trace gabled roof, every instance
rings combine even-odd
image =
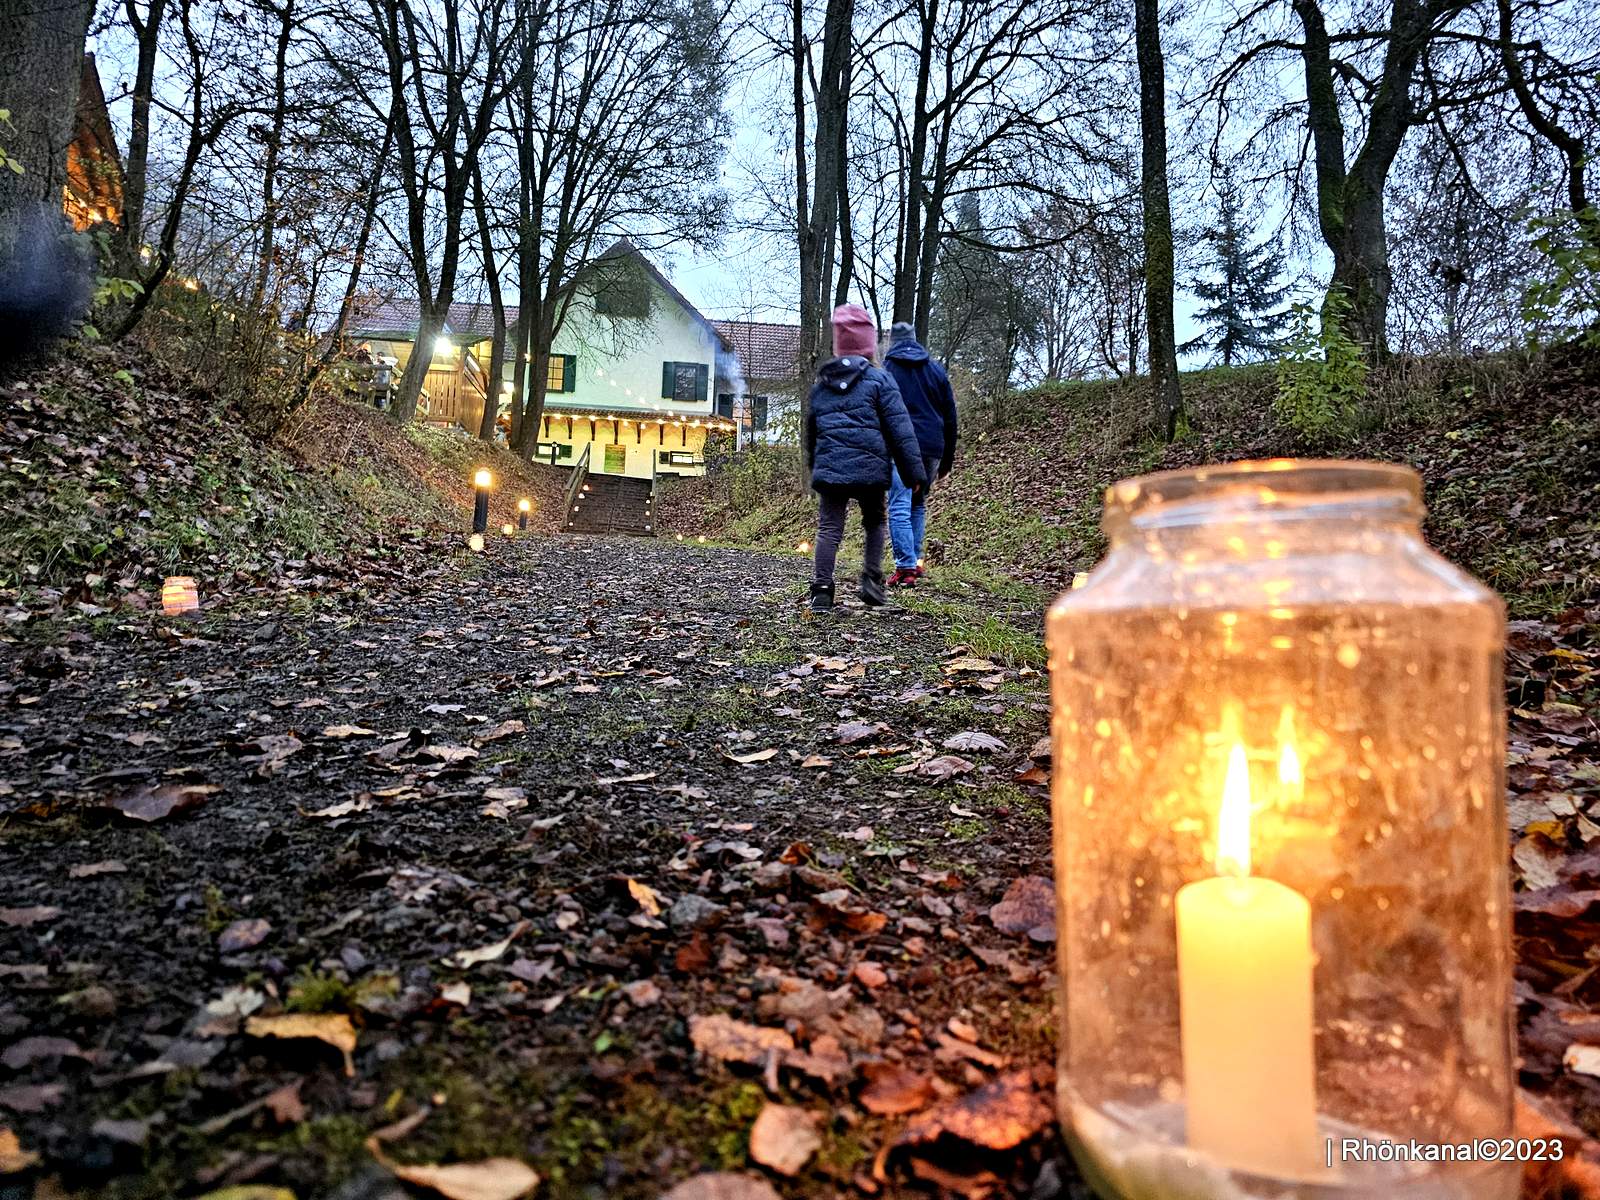
[[[720,336],[714,324],[701,314],[698,310],[667,278],[644,253],[635,246],[627,236],[620,237],[595,260],[599,263],[611,258],[632,256],[641,264],[651,279],[655,282],[698,323],[704,327],[713,340],[720,341]]]
[[[414,336],[420,322],[420,304],[414,299],[370,295],[356,299],[349,322],[349,335],[353,337],[377,337],[388,334],[407,341]],[[462,343],[470,343],[491,338],[494,330],[492,306],[486,302],[457,302],[450,306],[442,334]],[[518,307],[508,305],[505,310],[508,327],[517,321]]]
[[[723,342],[738,358],[747,378],[762,380],[787,380],[799,375],[800,327],[794,324],[719,320],[712,323]]]
[[[420,305],[416,300],[373,295],[357,300],[349,322],[349,335],[353,337],[377,337],[388,335],[404,340],[414,336],[420,321]],[[494,333],[493,308],[487,301],[452,303],[442,334],[462,344],[491,339]],[[625,256],[634,257],[648,274],[692,319],[705,328],[709,336],[723,344],[715,325],[701,314],[694,306],[628,238],[622,237],[613,242],[594,262]],[[505,305],[505,316],[508,328],[516,323],[519,313],[518,305]]]

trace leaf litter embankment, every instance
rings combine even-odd
[[[652,1197],[704,1170],[740,1172],[729,1195],[920,1194],[943,1187],[974,1195],[1054,1195],[1052,954],[1042,675],[951,648],[939,617],[897,608],[815,622],[799,606],[800,559],[616,539],[496,541],[489,556],[422,563],[379,599],[288,614],[240,607],[189,626],[136,617],[94,640],[77,633],[8,666],[0,742],[3,899],[0,1116],[50,1195],[184,1195],[251,1181],[309,1196],[395,1196],[387,1165],[485,1162],[541,1175],[538,1195]]]

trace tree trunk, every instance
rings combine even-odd
[[[1319,228],[1335,262],[1328,294],[1341,293],[1350,308],[1343,321],[1345,332],[1377,359],[1387,355],[1386,318],[1392,279],[1388,261],[1383,199],[1385,181],[1413,119],[1412,84],[1419,59],[1444,11],[1461,6],[1466,0],[1451,0],[1436,7],[1413,0],[1391,0],[1390,29],[1383,63],[1367,116],[1365,138],[1347,170],[1345,155],[1345,131],[1339,111],[1330,38],[1318,0],[1292,0],[1303,30],[1302,55],[1317,182]],[[1332,314],[1325,302],[1323,318],[1326,324]]]
[[[442,331],[446,309],[437,310],[424,303],[420,312],[417,333],[393,405],[391,417],[399,425],[406,425],[414,418],[434,351],[435,344]]]
[[[1167,145],[1165,115],[1164,64],[1160,39],[1158,0],[1134,0],[1141,117],[1143,226],[1146,320],[1154,421],[1169,443],[1174,439],[1182,410],[1182,396],[1177,366],[1174,320],[1174,253],[1167,170]],[[1134,369],[1130,330],[1130,371]]]
[[[19,173],[0,165],[0,327],[0,342],[24,344],[65,333],[82,308],[87,282],[83,269],[65,250],[58,235],[67,228],[62,208],[67,148],[73,136],[75,107],[82,70],[85,38],[92,7],[91,0],[55,0],[47,5],[33,0],[0,0],[0,109],[10,110],[10,125],[0,125],[0,150],[23,169]]]
[[[486,398],[478,435],[485,442],[493,442],[496,425],[506,349],[507,333],[506,316],[498,267],[494,254],[480,168],[473,171],[473,201],[480,243],[480,251],[491,301],[494,330]]]
[[[285,0],[281,10],[268,7],[279,19],[278,35],[275,43],[273,105],[262,173],[262,228],[251,308],[259,313],[263,309],[272,271],[277,220],[276,185],[287,111],[287,71],[289,46],[294,28],[294,0]]]
[[[134,0],[125,0],[125,10],[129,24],[136,34],[138,49],[134,81],[128,150],[124,174],[124,213],[123,234],[117,267],[129,277],[137,276],[143,239],[150,136],[150,113],[159,45],[159,35],[168,0],[151,0],[145,18],[140,21]]]

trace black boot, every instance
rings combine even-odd
[[[835,586],[833,582],[814,582],[810,585],[809,604],[812,612],[830,612],[834,607],[834,596]]]
[[[884,605],[887,600],[884,575],[881,569],[867,567],[862,570],[858,583],[858,595],[867,606],[876,607]]]

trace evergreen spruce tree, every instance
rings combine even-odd
[[[1253,226],[1242,218],[1236,189],[1231,178],[1224,177],[1219,192],[1219,222],[1202,234],[1211,249],[1210,277],[1194,281],[1189,290],[1208,305],[1195,313],[1204,331],[1179,349],[1185,354],[1198,349],[1211,351],[1211,361],[1230,365],[1275,351],[1290,314],[1283,305],[1290,288],[1280,281],[1285,260],[1272,238],[1252,245]]]

